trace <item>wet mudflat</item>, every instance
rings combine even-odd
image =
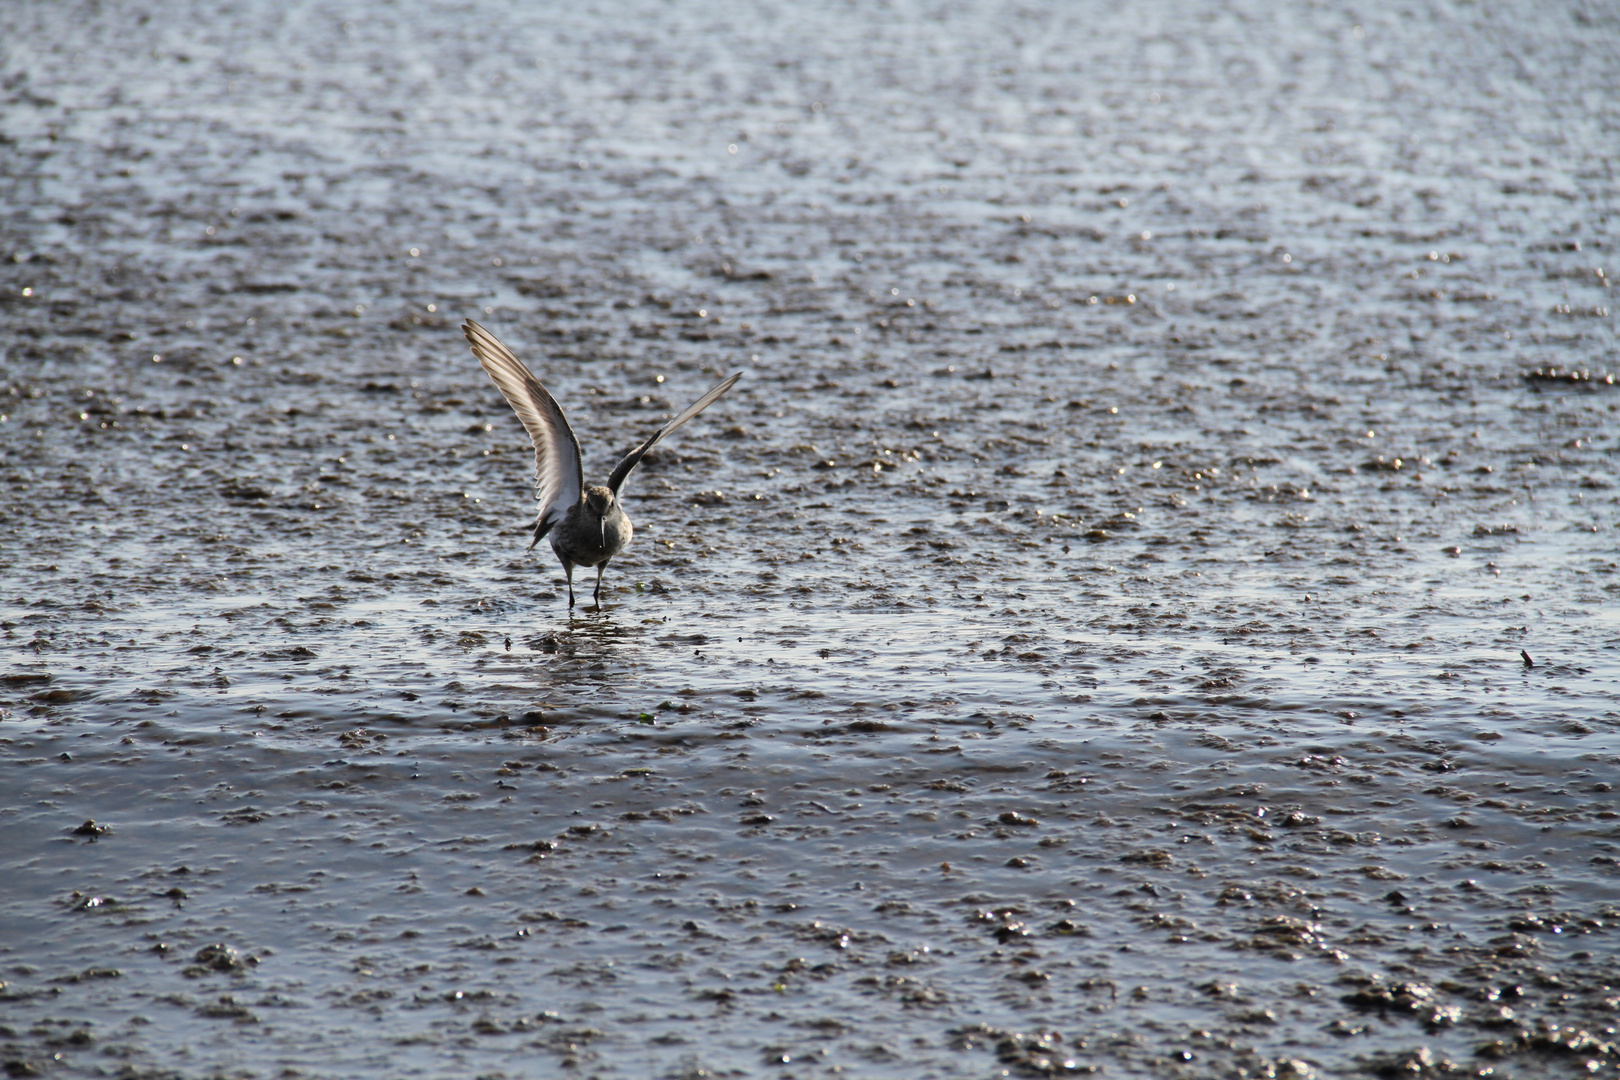
[[[15,3],[1,11],[0,574],[0,1055],[10,1076],[966,1077],[1613,1076],[1620,1072],[1620,467],[1611,289],[1620,21],[1602,5],[1178,6],[626,4],[587,10],[403,2],[356,9],[297,3],[137,8]],[[725,370],[748,370],[739,387],[647,460],[629,488],[636,543],[608,572],[605,610],[569,613],[550,551],[527,555],[529,448],[455,328],[471,315],[511,344],[570,410],[593,478]]]

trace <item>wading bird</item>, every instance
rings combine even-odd
[[[558,403],[516,356],[478,323],[468,320],[462,327],[475,356],[519,418],[531,438],[535,452],[535,486],[539,508],[530,549],[548,536],[567,578],[570,610],[575,606],[572,578],[575,566],[596,567],[597,577],[594,599],[599,610],[602,575],[610,561],[631,542],[632,523],[621,507],[620,492],[628,476],[651,448],[728,392],[742,376],[740,371],[723,380],[628,453],[613,470],[605,486],[584,487],[580,445]]]

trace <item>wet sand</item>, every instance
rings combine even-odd
[[[160,1077],[1243,1077],[1620,1075],[1620,452],[1611,289],[1620,18],[1599,5],[1057,7],[635,3],[565,14],[528,5],[176,5],[148,11],[27,1],[0,10],[0,491],[0,1059],[9,1075]],[[527,554],[531,459],[524,434],[455,329],[471,315],[509,343],[556,393],[581,436],[590,480],[725,371],[747,369],[735,390],[648,458],[627,492],[636,542],[607,572],[604,611],[570,613],[550,551]]]

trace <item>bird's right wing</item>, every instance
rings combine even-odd
[[[566,514],[568,508],[580,501],[583,485],[582,459],[577,439],[557,402],[525,366],[504,344],[473,320],[468,320],[462,328],[475,356],[519,418],[531,438],[535,453],[535,491],[539,506],[533,546]]]

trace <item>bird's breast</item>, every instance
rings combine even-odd
[[[551,544],[558,557],[578,566],[593,567],[619,554],[629,543],[634,530],[627,515],[615,505],[605,516],[598,517],[581,504],[571,508],[565,518],[551,534]]]
[[[628,515],[616,507],[603,521],[603,532],[607,547],[615,555],[629,545],[633,534],[633,527]]]

